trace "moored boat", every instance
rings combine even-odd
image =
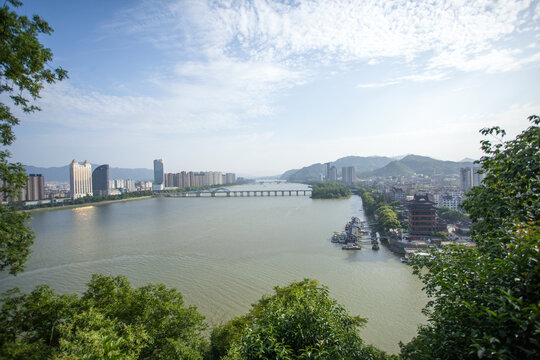
[[[359,245],[355,244],[347,244],[342,246],[342,250],[361,250],[361,247]]]

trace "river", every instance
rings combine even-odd
[[[243,313],[264,294],[271,293],[274,286],[305,278],[315,278],[328,287],[331,295],[346,307],[350,314],[368,318],[368,324],[360,333],[365,341],[393,354],[399,351],[398,341],[408,342],[415,334],[418,324],[426,321],[420,311],[426,302],[421,283],[397,257],[383,246],[376,252],[366,243],[361,251],[342,251],[339,245],[330,243],[332,233],[343,229],[345,222],[352,216],[364,217],[361,198],[355,195],[346,200],[313,200],[306,196],[265,197],[167,198],[116,203],[33,214],[30,224],[37,236],[25,272],[14,277],[4,273],[0,274],[0,293],[14,287],[29,291],[39,284],[48,284],[61,293],[82,292],[92,273],[125,274],[134,286],[141,286],[149,282],[162,283],[181,290],[187,303],[195,305],[211,324],[221,323]],[[236,190],[306,189],[302,184],[267,184],[229,187]]]

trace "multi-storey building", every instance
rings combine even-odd
[[[45,199],[44,178],[42,174],[30,174],[27,179],[26,194],[26,201],[35,201]]]
[[[92,174],[92,187],[93,195],[98,196],[105,196],[109,195],[109,165],[105,164],[97,167]]]
[[[337,168],[334,166],[333,165],[330,169],[329,180],[329,182],[337,182],[338,177],[337,174]]]
[[[224,183],[227,184],[234,184],[236,181],[236,177],[234,173],[226,173],[224,176]]]
[[[413,200],[409,201],[407,205],[408,209],[408,219],[409,227],[408,231],[410,235],[430,236],[431,235],[438,231],[435,203],[429,199],[429,195],[421,195],[415,194]]]
[[[19,189],[17,196],[7,198],[7,202],[20,201],[36,201],[40,200],[45,199],[45,194],[44,177],[40,174],[30,174],[27,178],[27,182],[24,188]]]
[[[87,196],[93,196],[92,181],[92,174],[91,165],[86,159],[82,165],[78,163],[74,159],[70,165],[70,196],[74,199]]]
[[[474,186],[478,186],[484,178],[485,174],[477,172],[481,169],[475,168],[470,167],[468,168],[460,168],[460,181],[461,189],[465,192],[469,190]]]
[[[355,168],[354,166],[351,166],[347,167],[342,167],[342,182],[348,184],[352,184],[356,181]]]
[[[165,184],[164,183],[164,164],[163,159],[157,159],[155,160],[154,161],[154,175],[153,190],[163,190]]]

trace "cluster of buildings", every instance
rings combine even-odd
[[[341,178],[338,177],[338,169],[334,166],[330,166],[330,163],[326,163],[326,176],[323,180],[327,182],[336,182],[340,181],[346,184],[354,184],[357,180],[355,172],[355,166],[343,167],[341,169]]]
[[[154,162],[154,175],[153,190],[162,190],[166,188],[183,188],[218,185],[231,184],[236,183],[236,175],[233,173],[228,173],[222,174],[221,172],[217,171],[196,172],[190,171],[188,172],[184,171],[177,173],[165,173],[163,159],[156,159]]]
[[[20,189],[18,195],[14,197],[10,197],[6,199],[8,202],[29,201],[36,201],[40,200],[45,199],[45,184],[44,177],[40,174],[29,174],[27,180],[26,186]]]
[[[429,194],[429,198],[438,209],[443,207],[455,210],[459,210],[465,197],[465,193],[475,186],[479,185],[485,176],[485,174],[479,172],[478,168],[467,167],[469,168],[461,168],[459,175],[443,177],[432,177],[421,175],[406,178],[402,177],[394,177],[365,180],[360,182],[370,187],[377,188],[379,192],[385,196],[387,201],[401,203],[407,200],[412,200],[415,194]]]

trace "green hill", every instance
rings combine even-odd
[[[357,177],[363,177],[378,176],[382,177],[395,176],[402,176],[407,177],[415,174],[422,174],[430,176],[439,175],[445,176],[458,175],[460,168],[473,166],[472,162],[462,161],[458,162],[437,160],[429,157],[416,155],[408,155],[399,160],[395,160],[391,158],[375,156],[370,157],[348,156],[339,159],[329,164],[338,168],[338,177],[341,177],[341,167],[354,166],[356,170]],[[293,182],[316,182],[321,180],[321,176],[326,176],[326,164],[317,163],[299,169],[289,170],[282,174],[280,178]]]
[[[414,175],[415,171],[414,171],[400,161],[394,161],[381,168],[375,170],[369,173],[370,176],[379,176],[383,177],[392,176],[403,176],[405,177]]]
[[[335,166],[338,170],[338,177],[341,176],[341,168],[343,167],[354,166],[357,174],[377,169],[382,167],[393,161],[393,159],[387,157],[373,156],[369,157],[347,156],[330,163],[330,166]],[[298,181],[298,182],[307,181],[320,181],[322,176],[326,176],[326,164],[317,163],[302,168],[298,170],[287,170],[280,178],[293,182]]]

